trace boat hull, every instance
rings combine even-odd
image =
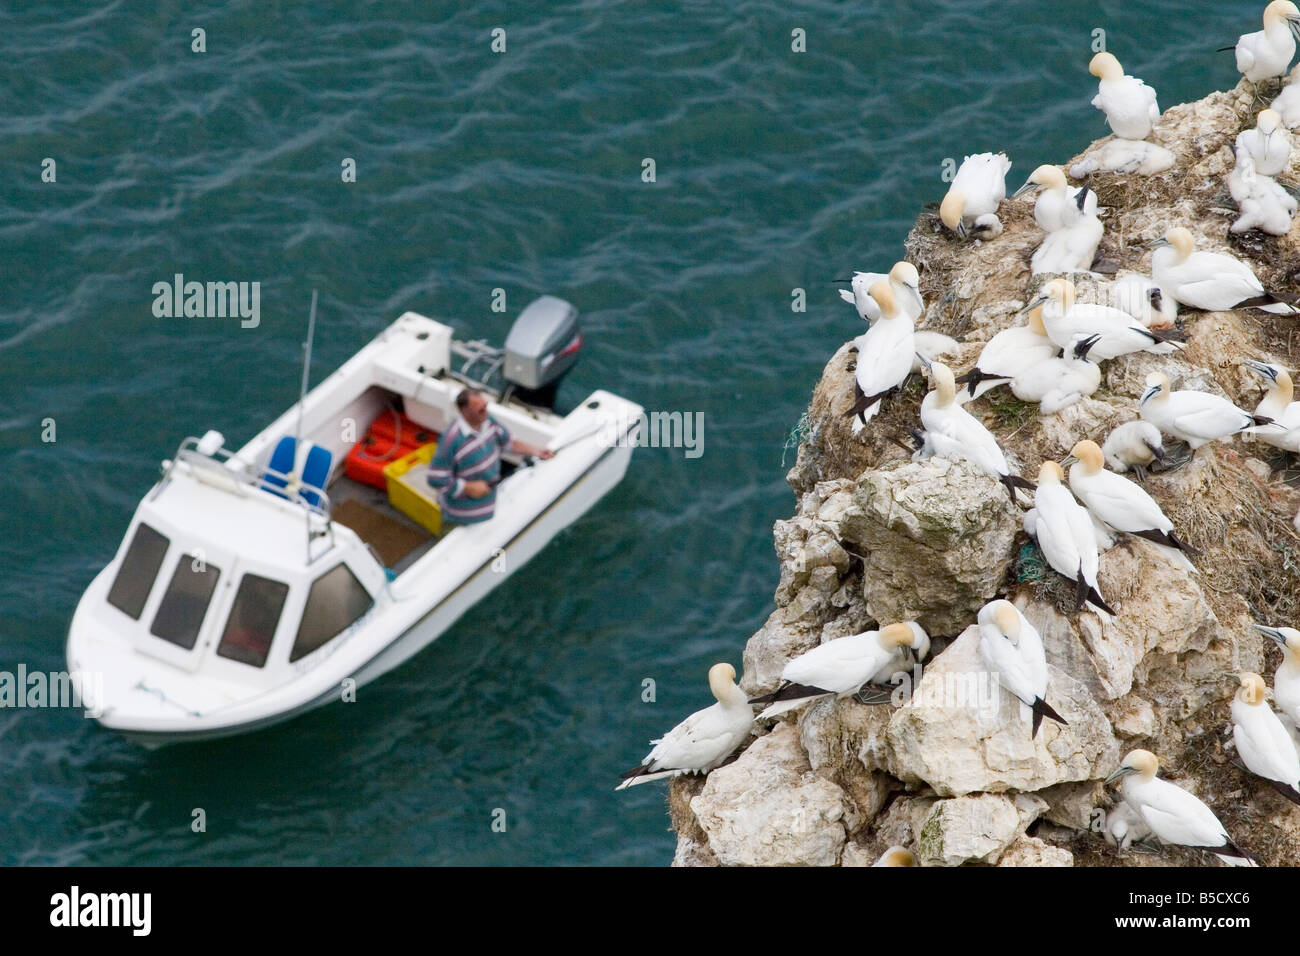
[[[349,674],[356,688],[363,687],[413,657],[447,631],[461,616],[546,547],[555,536],[587,512],[623,479],[633,450],[628,444],[607,449],[585,472],[502,547],[492,561],[480,565],[451,592],[390,643]],[[113,721],[111,714],[97,719],[102,725],[147,748],[155,749],[168,745],[219,739],[268,729],[342,699],[338,684],[311,699],[287,710],[218,726],[207,726],[190,730],[180,726],[163,730],[143,730]]]

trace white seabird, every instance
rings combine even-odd
[[[1288,76],[1286,83],[1279,95],[1273,100],[1270,108],[1278,113],[1284,126],[1289,130],[1300,128],[1300,64],[1296,65]]]
[[[1042,165],[1034,170],[1024,185],[1013,194],[1012,198],[1016,199],[1034,189],[1040,189],[1034,208],[1034,220],[1044,231],[1050,233],[1076,224],[1085,218],[1097,216],[1097,197],[1095,192],[1085,186],[1070,187],[1063,172],[1056,166]]]
[[[1156,91],[1141,80],[1125,74],[1118,60],[1111,53],[1101,52],[1095,55],[1089,64],[1089,72],[1100,80],[1098,95],[1092,99],[1092,105],[1103,112],[1109,125],[1116,136],[1128,140],[1145,140],[1160,117]]]
[[[1122,853],[1135,843],[1139,842],[1151,836],[1150,829],[1134,809],[1122,800],[1107,814],[1102,835],[1108,843]]]
[[[1300,727],[1300,631],[1290,627],[1275,627],[1253,624],[1253,628],[1280,646],[1283,653],[1283,660],[1274,674],[1274,697],[1277,705],[1296,727]]]
[[[1267,686],[1259,675],[1244,671],[1239,677],[1240,686],[1231,705],[1231,717],[1234,743],[1246,769],[1266,780],[1291,801],[1300,804],[1300,756],[1289,732],[1267,703]]]
[[[1194,551],[1176,536],[1173,524],[1163,512],[1158,503],[1144,490],[1132,482],[1104,468],[1104,457],[1101,448],[1089,439],[1075,443],[1069,457],[1075,460],[1069,471],[1069,488],[1091,514],[1110,530],[1140,537],[1160,547],[1175,556],[1184,567],[1192,569],[1186,555]]]
[[[998,205],[1006,198],[1005,177],[1012,164],[1005,154],[982,153],[966,156],[954,177],[940,207],[940,218],[945,226],[963,238],[983,238],[996,236],[1002,232],[1002,225],[997,216]]]
[[[753,712],[744,694],[735,683],[735,670],[729,663],[714,664],[709,671],[709,686],[718,703],[692,714],[659,739],[650,741],[655,746],[637,767],[622,774],[623,781],[616,789],[620,790],[657,779],[691,773],[707,773],[723,763],[748,737],[754,721]]]
[[[1158,241],[1152,255],[1152,277],[1165,293],[1183,305],[1208,311],[1225,311],[1244,308],[1256,308],[1276,314],[1294,314],[1300,310],[1266,291],[1250,266],[1230,255],[1196,250],[1192,234],[1184,226],[1169,229],[1163,239]]]
[[[1047,664],[1041,637],[1037,631],[1009,601],[996,600],[985,605],[977,614],[980,635],[978,649],[983,660],[997,676],[999,683],[1020,700],[1022,715],[1031,721],[1031,736],[1036,736],[1043,717],[1047,717],[1063,725],[1067,723],[1045,700],[1048,682]]]
[[[1033,489],[1033,484],[1012,473],[1004,453],[991,433],[956,401],[956,384],[951,370],[945,364],[936,362],[930,369],[935,386],[921,402],[920,417],[926,436],[926,444],[932,453],[941,457],[965,459],[986,473],[996,476],[1004,485],[1015,502],[1015,488]]]
[[[1171,151],[1154,143],[1117,138],[1108,140],[1098,147],[1089,151],[1085,157],[1069,168],[1071,178],[1082,179],[1094,173],[1134,174],[1148,176],[1163,172],[1174,165],[1175,157]]]
[[[919,274],[912,264],[905,261],[895,263],[888,274],[855,272],[849,281],[850,289],[840,289],[841,298],[855,306],[861,318],[871,324],[881,316],[881,306],[870,294],[871,289],[877,282],[888,282],[896,305],[900,311],[908,315],[914,322],[920,318],[924,311],[924,303],[919,290]]]
[[[973,369],[957,378],[956,382],[963,385],[968,398],[973,399],[998,386],[1006,383],[1028,369],[1055,356],[1060,350],[1048,337],[1042,322],[1042,306],[1029,310],[1027,324],[1002,330],[995,335],[984,345]]]
[[[1080,609],[1087,603],[1112,615],[1116,613],[1100,595],[1097,580],[1099,561],[1097,537],[1092,518],[1086,510],[1076,502],[1071,492],[1062,482],[1064,473],[1056,461],[1046,460],[1040,468],[1034,510],[1034,521],[1026,529],[1036,540],[1048,564],[1058,573],[1075,585],[1076,607]]]
[[[1280,114],[1271,108],[1259,112],[1255,128],[1244,130],[1235,139],[1235,148],[1249,155],[1258,174],[1273,177],[1286,170],[1290,157],[1292,146],[1288,132],[1283,126]]]
[[[924,640],[924,649],[928,650],[928,635],[912,621],[887,625],[880,629],[831,640],[789,661],[782,670],[780,686],[771,693],[751,699],[748,704],[768,705],[758,716],[758,720],[770,719],[815,700],[830,696],[849,697],[867,683],[887,683],[895,672],[910,668],[910,664],[900,665],[899,653],[904,647],[918,650],[918,633]]]
[[[1236,151],[1236,164],[1227,177],[1229,192],[1239,208],[1240,215],[1229,228],[1232,233],[1237,234],[1256,229],[1274,236],[1286,235],[1290,230],[1292,218],[1297,210],[1297,201],[1288,191],[1267,175],[1257,174],[1252,158],[1239,147]]]
[[[887,849],[877,862],[871,865],[875,867],[910,867],[918,865],[915,855],[909,850],[900,846],[894,846]]]
[[[1263,30],[1240,36],[1235,46],[1236,69],[1252,83],[1283,76],[1287,71],[1296,51],[1296,34],[1300,26],[1300,9],[1290,0],[1274,0],[1266,6],[1263,16]]]
[[[1254,861],[1234,844],[1221,823],[1210,808],[1195,796],[1177,785],[1157,777],[1158,760],[1151,752],[1139,749],[1130,752],[1116,770],[1106,778],[1107,785],[1120,780],[1123,799],[1138,815],[1155,836],[1164,843],[1207,849],[1229,866],[1255,866]]]
[[[854,403],[844,417],[854,419],[853,432],[858,433],[879,410],[884,397],[899,388],[911,372],[915,358],[914,325],[912,318],[897,308],[890,284],[878,281],[871,289],[871,296],[881,306],[881,316],[866,332],[855,340],[857,350]]]
[[[1148,277],[1139,273],[1126,273],[1113,281],[1108,288],[1110,305],[1134,317],[1149,329],[1166,329],[1174,327],[1177,316],[1177,302],[1164,294],[1158,285]]]
[[[1010,383],[1011,391],[1022,401],[1038,403],[1043,416],[1052,415],[1094,393],[1101,384],[1101,368],[1089,358],[1089,352],[1101,336],[1095,334],[1091,336],[1077,336],[1071,346],[1060,356],[1036,363],[1013,378]]]
[[[1168,377],[1162,372],[1150,372],[1146,379],[1147,388],[1139,402],[1140,414],[1143,419],[1153,424],[1165,434],[1184,441],[1194,450],[1209,442],[1229,437],[1257,425],[1270,423],[1239,408],[1226,399],[1209,393],[1189,390],[1171,391]]]
[[[1164,460],[1165,452],[1160,431],[1149,422],[1139,419],[1121,425],[1112,430],[1101,449],[1108,467],[1119,474],[1132,469],[1142,481],[1145,477],[1145,470],[1155,460]]]
[[[1081,218],[1078,222],[1049,233],[1031,255],[1031,275],[1064,274],[1090,271],[1104,232],[1104,226],[1096,215]]]
[[[960,347],[960,343],[951,337],[931,330],[917,330],[914,334],[915,353],[911,371],[918,374],[942,357],[955,353]]]
[[[1160,355],[1179,349],[1183,333],[1177,330],[1165,331],[1149,329],[1131,315],[1109,306],[1077,302],[1074,283],[1064,278],[1050,280],[1028,307],[1043,306],[1043,325],[1050,340],[1063,349],[1070,348],[1079,336],[1087,337],[1097,334],[1100,340],[1090,348],[1092,361],[1099,362],[1134,352],[1145,351]]]
[[[1300,453],[1300,402],[1293,401],[1293,382],[1286,369],[1253,360],[1247,360],[1244,364],[1262,377],[1268,383],[1265,394],[1255,409],[1254,416],[1272,419],[1274,424],[1258,426],[1253,433],[1260,440],[1289,452]]]

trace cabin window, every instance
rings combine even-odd
[[[154,582],[169,545],[169,539],[142,521],[137,527],[107,598],[108,602],[132,618],[138,620],[150,593]]]
[[[219,570],[198,556],[186,553],[178,562],[151,628],[152,634],[188,650],[193,648],[220,574]]]
[[[369,610],[373,602],[369,594],[346,564],[339,564],[313,582],[306,603],[303,615],[289,659],[293,662],[316,650],[344,631]]]
[[[242,578],[224,631],[217,649],[217,655],[259,668],[265,665],[288,591],[288,584],[253,574],[245,574]]]

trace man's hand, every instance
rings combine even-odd
[[[478,480],[466,482],[464,491],[467,496],[476,499],[482,498],[490,493],[491,487],[486,481]]]
[[[542,460],[547,460],[555,457],[555,451],[550,449],[535,445],[519,440],[514,440],[511,444],[511,451],[519,454],[536,458]]]

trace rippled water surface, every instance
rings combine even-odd
[[[621,487],[417,658],[342,704],[258,735],[148,754],[68,710],[0,710],[0,861],[8,863],[667,864],[673,851],[661,785],[614,794],[617,773],[641,758],[648,740],[709,699],[704,672],[717,659],[739,664],[743,643],[768,615],[777,575],[770,525],[795,507],[782,468],[784,445],[828,356],[859,327],[828,281],[852,268],[888,268],[921,205],[941,198],[941,160],[991,148],[1011,154],[1013,189],[1041,162],[1062,162],[1105,130],[1086,68],[1093,27],[1105,27],[1109,49],[1171,105],[1235,83],[1231,55],[1213,52],[1257,24],[1262,2],[1030,2],[437,3],[10,3],[0,10],[0,170],[0,443],[6,464],[0,482],[0,670],[62,668],[66,627],[81,590],[111,556],[137,502],[181,437],[215,427],[239,445],[295,399],[306,307],[313,286],[321,293],[314,382],[407,308],[451,321],[462,334],[501,341],[518,309],[537,293],[558,293],[582,309],[588,345],[565,396],[604,386],[653,408],[705,414],[704,455],[642,448]],[[236,319],[155,319],[150,287],[180,271],[192,279],[261,282],[261,327],[241,330]],[[489,310],[495,287],[508,291],[508,313]],[[207,811],[208,833],[190,832],[193,808]],[[492,28],[506,28],[506,53],[490,52]],[[42,158],[56,159],[57,183],[41,183]],[[357,183],[339,181],[343,158],[356,159]],[[57,443],[39,441],[44,418],[57,421]],[[794,288],[807,289],[807,312],[791,312]],[[657,702],[641,702],[642,679],[657,681]],[[205,29],[207,53],[191,52],[192,29]],[[807,53],[791,52],[793,29],[806,31]],[[642,159],[655,159],[657,182],[642,182]],[[493,809],[506,809],[507,832],[492,832]]]

